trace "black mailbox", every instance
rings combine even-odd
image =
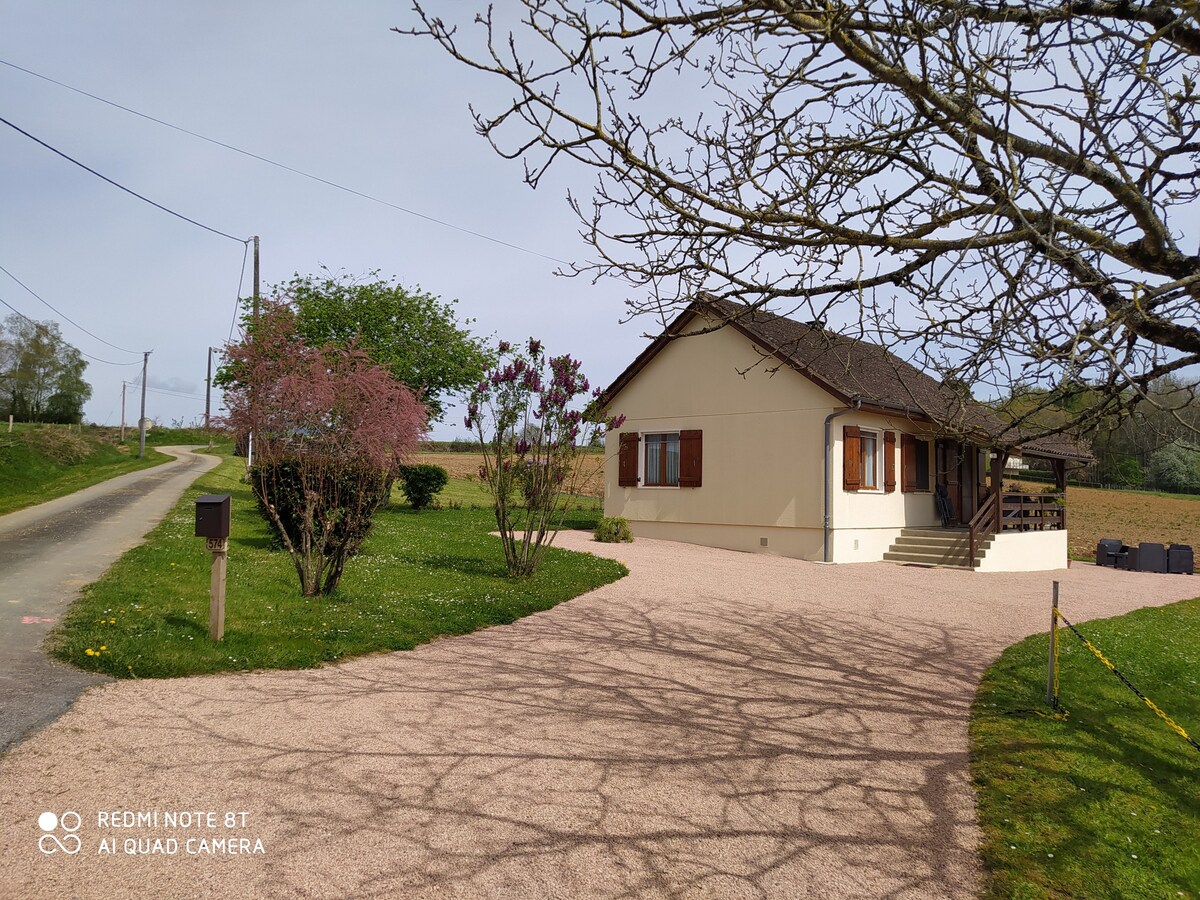
[[[196,513],[195,536],[209,538],[228,538],[230,534],[231,516],[231,495],[200,495],[196,501]]]

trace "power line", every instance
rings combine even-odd
[[[105,340],[87,329],[53,306],[2,265],[0,265],[0,271],[2,271],[34,297],[54,312],[86,334],[112,348],[127,353],[140,353],[119,346]]]
[[[572,265],[568,261],[463,227],[388,201],[224,142],[139,111],[7,61],[0,58],[1,64],[141,118],[223,148],[336,189],[448,228],[512,249],[564,265]]]
[[[206,225],[154,201],[104,175],[92,168],[61,151],[4,118],[0,116],[0,123],[6,125],[40,145],[79,167],[123,191],[175,217],[212,233],[240,243],[245,243],[245,240]]]
[[[149,392],[167,395],[179,398],[194,399],[194,400],[203,401],[205,397],[167,389],[158,389],[147,386],[146,389]]]
[[[241,301],[242,296],[241,292],[244,279],[246,264],[249,248],[249,242],[244,247],[243,258],[235,302],[233,317],[227,343],[231,343],[233,339],[233,334],[237,324]]]
[[[98,358],[84,352],[70,344],[60,337],[55,337],[51,335],[55,339],[57,343],[64,344],[73,349],[81,355],[96,362],[120,367],[122,366],[141,365],[140,361],[124,363],[115,362]],[[0,298],[0,304],[2,304],[14,313],[37,328],[45,329],[45,325],[29,317],[14,307],[2,298]]]

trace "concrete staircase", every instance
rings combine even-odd
[[[904,528],[900,536],[882,558],[886,561],[914,564],[969,568],[967,560],[968,550],[968,533],[966,528],[948,528],[927,527],[923,528]],[[976,560],[983,559],[994,538],[990,536],[980,536],[976,549]]]

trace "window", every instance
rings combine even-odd
[[[930,488],[930,442],[910,435],[901,435],[902,488],[903,492],[928,492]]]
[[[846,425],[843,429],[843,489],[849,491],[867,490],[890,493],[896,490],[896,432],[868,430],[855,425]]]
[[[680,486],[680,433],[672,433],[653,433],[644,435],[645,452],[643,485],[648,486]]]
[[[863,490],[878,490],[879,486],[878,477],[878,433],[860,430],[861,452],[861,473],[862,477],[861,486]]]
[[[915,480],[919,490],[928,490],[930,475],[929,458],[930,460],[929,442],[918,439],[914,441],[915,447]]]
[[[702,484],[703,452],[703,432],[699,428],[666,433],[621,432],[619,439],[618,487],[662,487],[699,488]]]

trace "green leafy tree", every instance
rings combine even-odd
[[[36,322],[17,315],[9,315],[0,327],[0,415],[11,415],[19,421],[51,422],[67,424],[81,422],[84,403],[91,397],[92,389],[82,376],[87,366],[79,351],[63,340],[56,322]]]
[[[490,359],[484,344],[468,331],[473,319],[458,320],[454,301],[447,302],[418,288],[404,288],[392,280],[383,280],[375,270],[361,279],[323,269],[320,275],[296,275],[291,281],[273,286],[272,292],[296,311],[299,336],[310,346],[335,345],[360,349],[421,397],[433,422],[443,415],[443,398],[448,394],[467,390],[477,383]],[[253,333],[253,323],[248,321],[248,329]]]
[[[1194,491],[1200,489],[1200,450],[1177,443],[1173,443],[1158,450],[1150,458],[1149,474],[1155,487],[1171,491]]]

